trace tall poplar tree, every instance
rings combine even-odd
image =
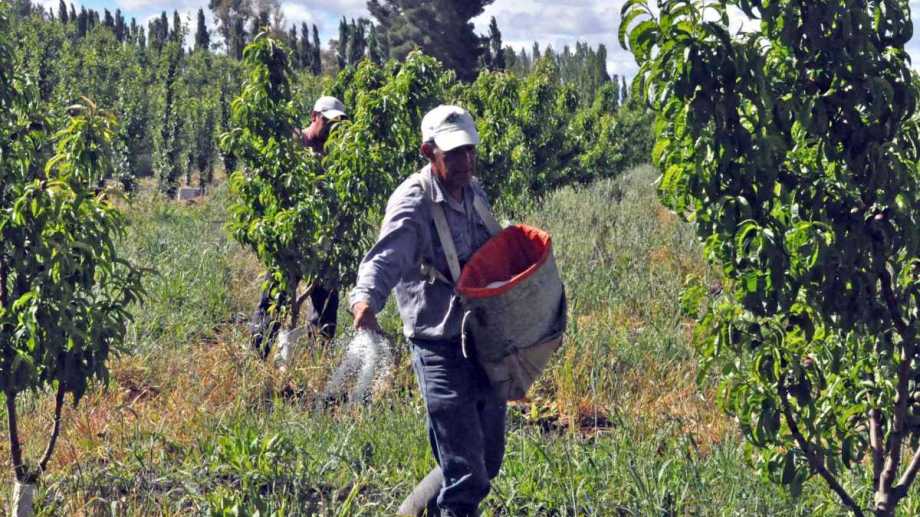
[[[347,48],[350,35],[349,26],[344,15],[339,23],[338,32],[338,38],[336,48],[336,56],[338,67],[340,70],[346,67],[348,63],[348,53]]]
[[[126,35],[126,25],[124,17],[120,9],[116,9],[114,17],[114,31],[116,38],[120,42],[124,42]]]
[[[505,62],[506,70],[515,70],[518,66],[518,60],[516,54],[514,50],[511,46],[506,46],[503,50],[503,58]]]
[[[322,68],[321,49],[320,41],[317,27],[314,23],[312,30],[313,36],[313,56],[311,64],[312,68],[312,73],[315,77],[321,75]]]
[[[197,24],[195,36],[195,50],[208,50],[210,46],[210,33],[206,26],[204,11],[200,8],[197,14]]]
[[[301,69],[312,71],[313,50],[310,41],[310,36],[309,27],[305,22],[301,24],[299,46],[299,50],[298,54],[300,61],[299,65]]]
[[[173,17],[173,28],[170,34],[170,41],[178,43],[181,50],[184,39],[185,31],[180,15],[177,10],[174,10]]]
[[[464,81],[471,81],[475,78],[480,57],[486,50],[481,38],[475,34],[471,19],[481,14],[486,6],[495,0],[369,0],[367,4],[368,10],[378,23],[378,31],[386,36],[390,48],[389,57],[402,59],[413,49],[421,49],[427,54],[435,57],[457,73],[458,78]]]
[[[369,59],[376,64],[381,64],[387,59],[375,25],[373,24],[369,24],[368,40],[367,42]]]
[[[169,32],[169,23],[167,14],[165,10],[160,12],[159,23],[157,27],[157,49],[161,50],[166,43],[168,38]]]
[[[623,105],[627,103],[629,99],[629,92],[627,84],[626,77],[622,75],[621,80],[621,86],[620,88],[621,100],[620,104]]]
[[[349,37],[346,49],[348,64],[352,65],[356,65],[364,58],[367,45],[365,34],[365,27],[371,23],[367,20],[363,19],[356,20],[352,19],[349,25]]]
[[[242,59],[243,51],[246,43],[247,33],[245,26],[245,18],[241,17],[237,17],[233,21],[228,49],[229,54],[238,60]]]
[[[88,25],[89,17],[85,7],[81,7],[81,11],[77,18],[77,39],[82,38],[85,36],[88,29]]]
[[[495,17],[493,16],[490,21],[488,38],[489,46],[488,52],[491,54],[491,70],[504,70],[506,66],[505,58],[502,46],[502,36],[497,24]]]
[[[301,54],[301,49],[299,43],[296,24],[292,24],[287,35],[287,42],[288,46],[291,50],[290,61],[292,68],[300,70],[302,61]]]
[[[228,55],[237,59],[241,59],[243,49],[246,43],[247,33],[245,28],[254,15],[252,3],[250,0],[209,0],[208,7],[212,12],[217,23],[217,30],[225,43]]]
[[[526,49],[522,47],[520,57],[520,68],[523,75],[529,73],[532,67],[539,59],[535,58],[531,59],[531,57],[526,53]]]

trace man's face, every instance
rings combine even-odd
[[[464,145],[448,151],[443,151],[433,146],[429,157],[432,169],[448,189],[461,188],[469,185],[475,172],[476,164],[476,150],[474,145]]]
[[[320,112],[313,112],[310,131],[313,136],[321,142],[325,143],[334,124],[334,122],[326,118]]]

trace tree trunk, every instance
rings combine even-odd
[[[782,412],[790,432],[804,454],[812,470],[821,476],[835,493],[840,497],[842,504],[858,517],[864,516],[862,510],[838,481],[833,473],[828,469],[822,456],[803,435],[799,428],[788,400],[788,393],[781,380],[778,393],[780,398]]]
[[[22,450],[19,442],[17,416],[15,402],[16,394],[7,390],[4,394],[6,404],[11,458],[16,480],[26,482],[28,481],[26,468],[22,459]]]
[[[33,517],[34,513],[33,504],[34,495],[36,490],[36,485],[33,483],[22,483],[17,480],[14,483],[11,513],[12,517]]]
[[[304,328],[298,329],[301,309],[303,304],[310,295],[315,284],[311,284],[302,295],[298,296],[297,291],[298,282],[297,281],[290,297],[291,303],[290,326],[288,329],[279,331],[277,340],[274,346],[276,350],[274,361],[276,365],[282,368],[286,368],[290,361],[292,354],[292,346],[302,338]]]
[[[878,516],[893,516],[900,500],[906,495],[920,468],[920,452],[915,451],[914,456],[898,481],[895,481],[902,463],[903,443],[910,435],[907,425],[907,415],[910,396],[909,391],[909,381],[915,374],[911,366],[917,354],[917,345],[910,327],[905,321],[900,311],[900,302],[895,291],[895,284],[891,274],[886,267],[880,273],[880,284],[883,298],[888,308],[894,328],[903,341],[900,345],[900,363],[898,367],[895,400],[888,439],[884,446],[886,458],[875,489],[874,500],[875,504],[874,513]]]
[[[304,293],[298,297],[297,293],[297,289],[299,285],[299,281],[294,283],[294,287],[292,290],[292,294],[290,330],[294,330],[297,328],[299,321],[301,309],[303,304],[310,295],[314,288],[315,282],[307,287]]]

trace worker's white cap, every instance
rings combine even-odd
[[[336,120],[346,116],[344,104],[337,98],[330,96],[322,96],[316,100],[312,111],[321,113],[323,117],[329,120]]]
[[[433,141],[437,147],[444,151],[449,151],[455,148],[466,145],[479,145],[480,139],[475,124],[470,114],[463,108],[452,105],[440,105],[427,113],[423,118],[421,125],[423,143]]]

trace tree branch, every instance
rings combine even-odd
[[[807,441],[800,431],[792,413],[788,400],[788,392],[781,382],[779,389],[779,394],[782,406],[784,416],[791,433],[808,460],[810,466],[815,471],[826,481],[832,490],[838,494],[844,505],[850,509],[856,516],[863,517],[862,509],[858,505],[828,470],[825,465],[823,460],[810,444]]]
[[[896,505],[898,501],[906,495],[912,483],[913,483],[920,468],[920,447],[916,450],[915,450],[910,463],[898,482],[898,485],[893,489],[892,508]]]
[[[893,290],[893,279],[887,269],[883,267],[880,273],[880,281],[883,297],[891,317],[896,329],[903,339],[909,339],[908,333],[910,329],[902,318],[900,308],[895,294]]]
[[[0,307],[5,308],[8,306],[7,288],[9,271],[8,270],[8,266],[5,260],[0,256]]]
[[[296,297],[295,306],[299,309],[305,301],[311,294],[315,287],[316,283],[315,282],[308,286],[304,293],[300,297]]]
[[[55,398],[55,403],[54,418],[51,436],[47,447],[39,463],[39,472],[44,472],[52,454],[60,432],[61,412],[64,400],[64,394],[63,385],[59,382]]]
[[[881,411],[874,409],[869,411],[870,445],[872,453],[873,477],[873,489],[878,491],[884,459],[884,450],[882,440],[882,430]]]
[[[305,291],[301,296],[297,297],[297,287],[299,284],[299,280],[297,280],[293,289],[291,298],[292,302],[291,309],[291,319],[290,328],[291,330],[296,329],[299,322],[300,313],[302,305],[314,288],[315,283],[308,286]]]

